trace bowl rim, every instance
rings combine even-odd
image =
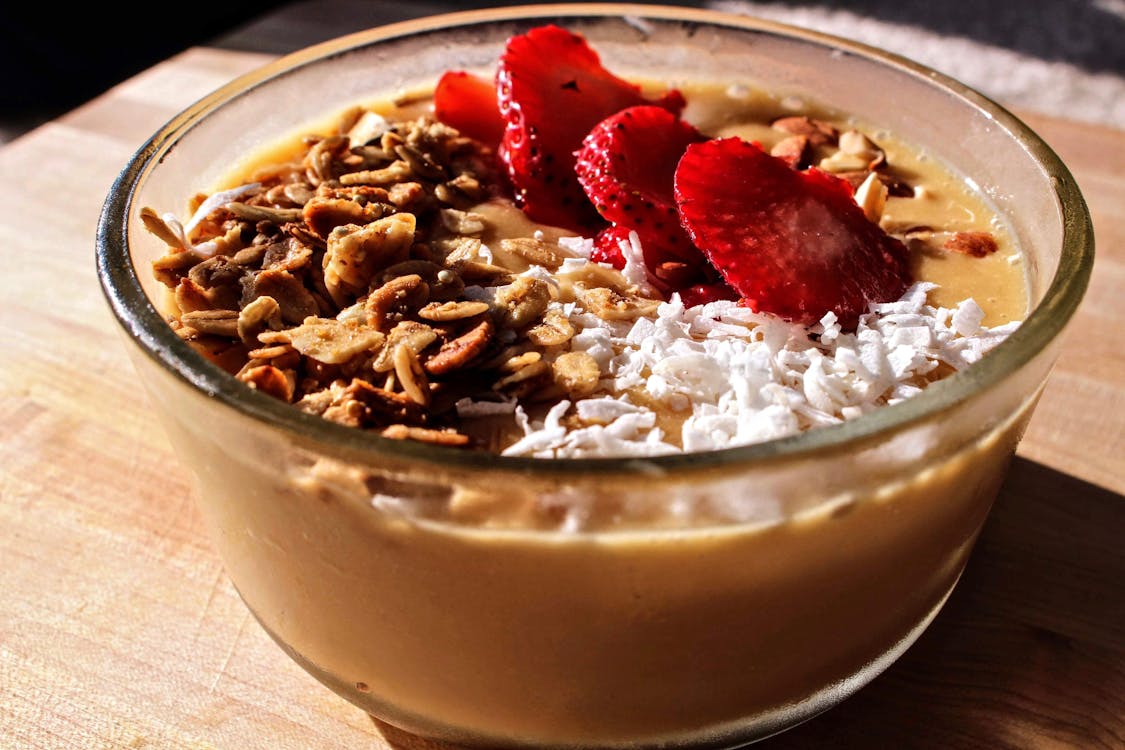
[[[1087,287],[1094,259],[1093,229],[1088,207],[1071,172],[1048,144],[1012,112],[971,87],[906,57],[846,38],[775,21],[717,10],[632,3],[580,3],[572,4],[531,4],[445,13],[357,31],[300,49],[238,76],[178,113],[138,148],[112,184],[102,207],[96,232],[96,261],[100,286],[118,322],[149,359],[181,381],[258,422],[287,432],[295,440],[357,459],[386,458],[450,470],[487,470],[543,475],[654,476],[806,459],[883,439],[993,387],[1027,363],[1062,332],[1079,305]],[[249,388],[205,360],[177,336],[147,297],[129,257],[129,218],[136,189],[155,165],[194,125],[226,103],[294,69],[373,44],[471,26],[513,22],[603,20],[610,18],[701,24],[789,38],[859,56],[918,78],[980,110],[1018,142],[1050,177],[1062,219],[1062,250],[1057,270],[1042,299],[1012,334],[980,361],[902,402],[844,422],[768,441],[710,451],[639,457],[538,458],[510,456],[387,438],[311,415]]]

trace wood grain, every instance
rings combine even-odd
[[[0,230],[5,243],[0,314],[0,418],[4,427],[0,468],[0,748],[197,748],[295,750],[306,748],[435,748],[439,746],[374,723],[292,664],[252,620],[226,578],[204,533],[189,478],[178,465],[137,383],[115,323],[102,301],[94,270],[93,239],[99,207],[117,171],[148,134],[193,100],[268,57],[194,48],[0,150]],[[965,576],[941,615],[906,656],[848,702],[761,747],[1030,748],[1125,748],[1125,546],[1125,355],[1115,341],[1125,316],[1125,133],[1028,114],[1026,120],[1052,144],[1078,177],[1094,216],[1099,254],[1089,294],[1067,335],[1065,349]]]

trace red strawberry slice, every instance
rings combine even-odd
[[[725,282],[719,282],[699,284],[680,290],[681,301],[685,307],[691,307],[721,300],[734,301],[740,299],[740,295]]]
[[[438,120],[456,129],[465,135],[497,148],[504,131],[505,123],[500,114],[495,85],[491,80],[465,71],[448,71],[439,78],[433,95],[434,115]]]
[[[577,154],[576,175],[586,194],[602,216],[617,225],[637,231],[644,252],[646,265],[659,277],[665,277],[659,271],[670,263],[678,264],[676,279],[666,278],[676,287],[702,279],[698,270],[706,267],[706,261],[681,227],[674,197],[674,176],[677,163],[689,144],[703,141],[706,137],[690,124],[664,109],[654,105],[639,105],[621,111],[606,118],[591,130]]]
[[[684,228],[725,279],[754,311],[770,313],[804,325],[816,323],[828,310],[835,313],[843,326],[853,326],[870,303],[892,301],[900,297],[912,280],[905,246],[866,218],[845,181],[814,168],[803,173],[790,168],[786,162],[739,138],[724,138],[688,146],[675,174],[675,195]]]
[[[639,87],[610,73],[601,64],[599,56],[581,36],[554,25],[544,25],[510,38],[500,59],[496,79],[500,111],[506,123],[499,154],[507,166],[517,202],[536,221],[582,231],[601,226],[601,222],[574,175],[575,153],[590,130],[605,117],[631,106],[647,103]],[[683,105],[683,97],[676,92],[659,101],[677,112]]]
[[[597,262],[607,263],[619,270],[625,267],[625,259],[620,246],[621,241],[627,242],[630,230],[626,227],[615,225],[611,225],[600,231],[594,238],[594,247],[590,255],[590,260]]]

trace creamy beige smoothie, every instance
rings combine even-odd
[[[750,738],[826,707],[900,654],[937,611],[959,576],[1029,414],[1031,402],[1011,404],[1011,420],[980,432],[969,401],[944,417],[947,437],[936,442],[926,421],[895,437],[825,456],[804,468],[783,462],[748,481],[720,469],[626,481],[613,474],[534,477],[501,468],[433,467],[430,476],[398,465],[343,464],[275,445],[263,433],[261,454],[231,458],[207,434],[254,429],[240,418],[180,400],[167,425],[179,449],[200,467],[204,510],[232,579],[264,627],[313,673],[361,707],[401,727],[454,740],[516,745],[602,747]],[[782,116],[808,116],[863,135],[880,149],[898,190],[890,190],[874,219],[908,244],[917,280],[935,284],[926,304],[951,310],[972,297],[990,328],[1021,320],[1028,308],[1025,269],[1011,235],[970,181],[910,146],[907,134],[885,133],[871,124],[750,91],[686,87],[686,115],[711,136],[737,134],[771,149],[791,134],[770,125]],[[563,258],[576,256],[574,233],[533,225],[503,198],[460,202],[473,239],[496,252],[472,260],[519,275],[535,264],[527,254],[501,249],[501,239],[531,239]],[[284,337],[300,320],[254,329],[265,337],[248,344],[237,333],[251,321],[236,310],[210,329],[182,334],[235,374],[272,359],[278,372],[317,349]],[[275,147],[237,170],[221,188],[233,189],[247,180],[314,170],[306,153],[324,137]],[[482,452],[499,452],[523,435],[510,415],[465,417],[464,434],[487,435]],[[277,204],[256,221],[298,221],[317,186],[272,188]],[[956,233],[987,233],[997,247],[982,258],[945,247]],[[590,271],[558,285],[556,305],[583,299],[574,286],[594,287]],[[824,147],[808,157],[840,172],[855,171],[837,147]],[[424,112],[424,101],[377,108],[390,121]],[[383,370],[398,394],[416,359]],[[175,268],[174,259],[158,261],[157,272],[187,279],[190,267]],[[238,237],[228,255],[253,252],[253,238]],[[674,426],[684,417],[657,404],[661,424]],[[230,237],[230,226],[204,220],[203,232]],[[603,271],[611,289],[627,289],[618,272]],[[540,415],[555,402],[529,404],[527,413]],[[922,381],[954,372],[943,364]],[[219,329],[233,334],[225,347],[216,342]],[[303,263],[289,242],[290,265]],[[563,387],[554,400],[578,397]],[[354,113],[341,133],[358,127]],[[242,378],[269,393],[271,385]],[[346,362],[316,365],[346,370]],[[330,284],[316,300],[333,297]]]

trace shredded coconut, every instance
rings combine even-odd
[[[560,401],[540,418],[532,418],[519,406],[511,406],[524,436],[506,449],[504,455],[541,457],[644,456],[725,448],[783,437],[816,427],[840,423],[916,395],[944,369],[960,370],[977,361],[1019,326],[1015,322],[989,329],[981,325],[984,311],[970,298],[953,309],[930,306],[927,296],[937,285],[922,281],[911,286],[898,301],[871,306],[854,331],[844,332],[832,312],[808,329],[724,300],[686,308],[677,295],[659,306],[655,317],[633,321],[603,320],[575,302],[550,304],[576,328],[572,349],[590,354],[601,370],[600,391],[584,399]],[[498,410],[502,405],[463,405],[467,409]],[[631,254],[622,243],[628,269]],[[572,242],[575,248],[589,249],[585,243]]]
[[[186,224],[181,223],[175,213],[165,212],[160,218],[175,237],[182,249],[193,253],[202,258],[208,258],[214,255],[219,246],[216,241],[211,240],[196,244],[190,240],[190,236],[195,227],[215,210],[236,201],[240,198],[259,189],[261,184],[256,182],[243,185],[224,191],[216,192],[203,201]]]

